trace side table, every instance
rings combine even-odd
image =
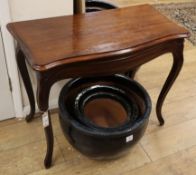
[[[71,16],[65,16],[43,19],[11,23],[7,25],[8,29],[18,43],[17,56],[17,63],[27,92],[31,107],[30,114],[26,117],[27,122],[33,119],[35,111],[35,102],[31,83],[25,62],[25,59],[36,73],[37,81],[37,101],[39,109],[44,113],[42,117],[47,143],[47,150],[44,163],[46,168],[51,167],[53,148],[53,135],[52,126],[48,106],[48,101],[51,87],[56,82],[63,79],[70,78],[90,76],[100,76],[128,72],[135,69],[141,65],[165,53],[171,53],[173,56],[173,63],[172,68],[158,98],[156,106],[157,118],[162,126],[164,122],[161,111],[163,103],[167,94],[181,70],[183,63],[183,47],[184,39],[190,35],[187,30],[177,25],[162,15],[150,5],[140,5],[138,6],[124,8]]]

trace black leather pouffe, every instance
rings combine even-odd
[[[112,76],[87,78],[80,78],[72,80],[65,85],[60,93],[59,102],[59,116],[62,129],[66,137],[72,146],[84,154],[96,159],[103,159],[115,158],[126,153],[130,148],[138,142],[145,132],[148,122],[151,109],[151,101],[149,96],[145,89],[137,82],[128,78],[128,77],[121,75],[116,75]]]

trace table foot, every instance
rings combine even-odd
[[[178,76],[183,65],[183,59],[184,61],[183,54],[183,43],[178,43],[177,46],[172,53],[173,57],[173,65],[171,70],[163,87],[157,101],[156,108],[157,117],[159,121],[160,125],[160,126],[164,125],[164,120],[162,114],[162,107],[165,99],[167,95],[173,84]]]
[[[49,111],[47,111],[42,114],[42,121],[45,133],[46,140],[47,144],[47,149],[44,161],[45,168],[47,169],[51,167],[52,163],[52,157],[53,151],[54,141],[52,127],[50,115]]]
[[[35,111],[31,111],[30,114],[28,114],[25,118],[25,119],[27,123],[32,121],[35,114]]]
[[[30,104],[30,111],[29,115],[26,116],[26,121],[29,122],[32,120],[35,114],[35,101],[34,97],[33,90],[31,82],[27,68],[25,60],[25,57],[23,53],[19,48],[17,51],[17,64],[23,81],[25,88]]]

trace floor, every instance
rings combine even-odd
[[[0,175],[21,175],[25,174],[36,175],[43,175],[47,174],[56,175],[73,175],[77,174],[86,175],[144,175],[196,175],[196,110],[195,106],[196,102],[196,68],[196,48],[186,40],[185,47],[185,60],[184,67],[174,86],[170,92],[164,106],[163,113],[167,123],[159,128],[154,109],[151,115],[149,125],[146,133],[137,146],[126,156],[120,159],[112,161],[94,161],[82,155],[73,149],[64,138],[59,125],[57,113],[52,114],[52,118],[54,126],[55,144],[53,163],[53,167],[49,170],[45,170],[43,164],[43,160],[45,152],[45,143],[44,134],[40,118],[35,119],[32,123],[28,124],[24,121],[19,121],[15,119],[0,122]],[[150,94],[154,105],[160,89],[170,69],[172,62],[172,58],[169,53],[149,63],[142,67],[136,76],[136,79],[143,84]],[[145,0],[113,0],[117,2],[120,1],[121,6],[130,5],[137,3],[144,3],[171,2],[171,0],[153,0],[149,1]]]

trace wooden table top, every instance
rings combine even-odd
[[[141,5],[130,7],[104,11],[72,16],[65,16],[43,19],[20,22],[10,23],[7,27],[18,43],[27,57],[29,63],[35,70],[42,71],[64,64],[80,62],[99,59],[103,59],[108,56],[117,55],[127,52],[132,52],[155,44],[174,39],[188,37],[188,31],[182,27],[179,26],[174,23],[161,14],[150,5]]]

